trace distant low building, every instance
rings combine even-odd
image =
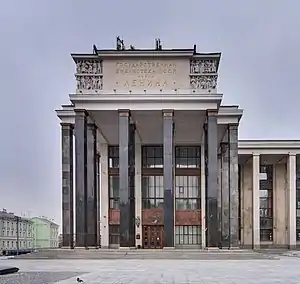
[[[33,222],[30,219],[17,216],[13,213],[8,212],[4,208],[0,213],[0,251],[6,250],[23,249],[30,249],[34,248]]]
[[[38,249],[41,248],[58,248],[59,246],[59,225],[48,219],[43,217],[34,217],[30,219],[33,222],[34,226],[34,248]]]

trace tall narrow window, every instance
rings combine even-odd
[[[176,206],[176,210],[200,210],[201,208],[200,181],[200,177],[198,176],[176,176],[175,183],[175,190]]]
[[[175,241],[175,245],[180,246],[201,245],[201,203],[200,170],[201,159],[200,156],[201,151],[199,146],[176,146],[175,151],[175,182],[174,180],[175,188],[175,208],[176,212]]]
[[[260,168],[260,225],[260,241],[273,241],[273,165],[261,165]]]
[[[113,210],[119,210],[119,201],[120,197],[119,192],[119,146],[108,146],[108,173],[109,175],[108,180],[108,184],[109,208],[113,213]],[[113,246],[119,244],[119,224],[116,224],[115,220],[109,219],[109,244]],[[110,218],[115,214],[110,214]]]
[[[143,176],[142,179],[142,209],[146,209],[163,208],[164,200],[163,176]]]

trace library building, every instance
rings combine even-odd
[[[71,54],[75,70],[74,92],[68,96],[70,103],[56,110],[61,126],[62,227],[63,231],[62,242],[64,248],[126,248],[147,249],[186,248],[201,249],[216,248],[229,249],[288,248],[293,249],[300,245],[300,140],[254,140],[239,140],[239,124],[245,111],[237,105],[223,105],[223,94],[218,88],[218,72],[221,67],[221,53],[200,53],[195,45],[190,49],[165,49],[157,38],[152,49],[139,49],[131,45],[126,47],[123,40],[117,37],[115,47],[111,49],[99,49],[94,45],[89,54]]]

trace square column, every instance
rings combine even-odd
[[[163,171],[164,191],[164,247],[174,247],[174,200],[174,192],[173,188],[174,186],[173,182],[174,176],[173,151],[173,137],[174,133],[173,124],[173,110],[163,110],[163,159],[164,167]]]
[[[129,247],[135,245],[135,241],[134,230],[135,230],[134,219],[135,210],[134,205],[134,139],[135,126],[130,124],[130,114],[129,110],[119,110],[119,183],[120,205],[120,247]]]
[[[62,240],[62,246],[65,247],[74,248],[74,226],[73,197],[73,130],[74,128],[72,124],[67,124],[61,123],[61,130],[62,164],[62,231],[63,235]]]
[[[138,247],[142,247],[142,222],[141,224],[142,218],[142,187],[141,189],[142,181],[142,148],[141,143],[138,138],[139,137],[136,137],[135,142],[135,213],[136,219],[135,217],[135,222],[136,228],[135,226],[136,235],[140,235],[140,238],[135,240],[135,246]]]
[[[207,228],[206,235],[207,240],[206,241],[208,247],[218,247],[220,240],[219,232],[218,207],[218,195],[219,197],[218,188],[218,139],[217,116],[217,110],[213,110],[211,111],[207,111],[206,138],[206,203],[206,224]]]
[[[86,220],[87,214],[87,154],[87,114],[85,110],[75,110],[75,170],[76,174],[75,178],[76,182],[76,247],[86,247],[87,243],[86,232],[87,234],[87,224]]]
[[[129,135],[128,152],[129,158],[128,156],[129,163],[128,167],[129,173],[128,180],[129,178],[129,195],[130,211],[129,238],[129,244],[131,247],[135,247],[135,131],[136,129],[135,124],[131,123],[129,125]]]
[[[221,146],[221,150],[222,154],[221,159],[221,197],[222,201],[221,202],[222,206],[221,211],[221,229],[222,233],[221,238],[222,247],[225,248],[229,248],[230,246],[230,211],[229,207],[230,194],[229,181],[230,183],[229,176],[229,170],[230,166],[229,155],[229,147],[227,143],[222,143]]]
[[[287,173],[288,187],[287,191],[288,197],[288,244],[290,249],[295,249],[296,247],[296,156],[294,153],[290,153],[288,157],[287,168]]]
[[[97,133],[97,128],[95,124],[88,123],[87,126],[87,192],[86,196],[87,202],[86,206],[87,218],[86,220],[87,224],[87,241],[86,245],[92,247],[97,247],[97,234],[98,236],[97,227],[97,193]]]
[[[204,138],[205,132],[203,132],[203,134],[201,146],[201,242],[202,248],[205,248],[206,246],[206,178],[205,159],[205,136]]]
[[[235,248],[239,247],[239,177],[238,154],[238,124],[229,124],[228,127],[228,135],[229,157],[229,185],[230,183],[229,192],[229,245],[231,248]]]
[[[101,143],[99,147],[100,155],[100,173],[101,177],[100,180],[100,201],[101,223],[100,227],[101,237],[101,248],[108,248],[109,246],[109,222],[108,224],[109,218],[108,219],[109,213],[109,192],[108,169],[108,144],[106,143]]]
[[[252,189],[253,215],[253,249],[257,249],[260,248],[260,194],[259,189],[260,191],[260,155],[256,153],[253,153],[253,185]]]

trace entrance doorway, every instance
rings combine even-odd
[[[163,240],[164,235],[164,231],[163,226],[156,226],[150,225],[152,226],[143,226],[143,248],[150,249],[158,249],[163,248],[164,242],[164,238]]]

